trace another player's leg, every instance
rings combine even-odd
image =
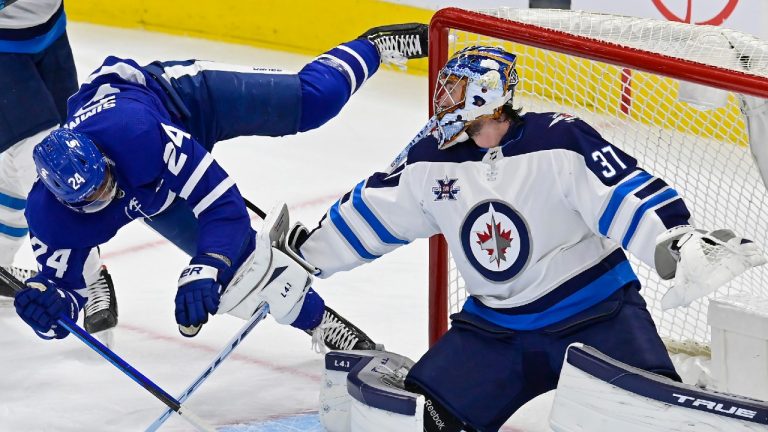
[[[46,129],[22,140],[12,146],[0,155],[0,265],[6,269],[18,279],[23,281],[37,273],[33,270],[13,265],[15,256],[27,237],[28,229],[24,213],[26,206],[26,196],[35,178],[35,170],[31,154],[32,148],[49,133],[51,129]],[[10,287],[0,286],[0,295],[7,297],[13,297],[13,292]]]
[[[428,27],[422,23],[376,27],[356,39],[342,44],[320,55],[296,73],[202,61],[157,61],[144,67],[169,94],[164,104],[183,121],[186,128],[199,143],[210,150],[216,142],[240,136],[284,136],[315,129],[337,115],[355,92],[379,69],[383,52],[391,56],[397,46],[403,50],[403,58],[417,58],[426,56]]]
[[[66,117],[66,99],[77,90],[77,76],[66,32],[44,50],[35,54],[15,53],[0,53],[0,107],[0,161],[0,264],[20,280],[24,280],[34,275],[36,271],[12,266],[14,257],[21,246],[28,230],[24,214],[27,195],[36,177],[36,172],[31,155],[32,149],[54,128]],[[0,288],[0,294],[12,295],[8,287]]]

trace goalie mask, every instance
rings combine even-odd
[[[473,46],[464,49],[454,54],[442,69],[438,77],[433,98],[433,107],[437,122],[436,133],[440,149],[444,149],[469,138],[466,131],[472,121],[483,118],[500,118],[503,105],[511,102],[518,79],[515,67],[516,56],[500,48]]]
[[[64,128],[55,130],[33,149],[33,157],[38,175],[41,180],[53,195],[63,204],[73,210],[82,213],[92,213],[104,209],[115,197],[117,188],[107,159],[86,135]]]

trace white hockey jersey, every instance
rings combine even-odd
[[[509,329],[532,330],[555,323],[598,303],[626,284],[639,284],[621,247],[652,266],[656,235],[674,226],[687,224],[691,215],[677,192],[660,179],[638,167],[636,160],[603,139],[593,128],[574,116],[558,113],[529,113],[503,137],[501,146],[488,150],[477,147],[471,140],[440,151],[432,135],[417,142],[408,151],[405,160],[387,173],[375,173],[335,203],[299,250],[308,261],[321,269],[320,278],[358,266],[413,240],[443,233],[470,296],[463,309]]]

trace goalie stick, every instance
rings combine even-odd
[[[67,317],[61,317],[56,322],[63,327],[104,358],[167,406],[178,414],[198,430],[202,432],[214,432],[214,428],[188,410],[182,404],[108,348]],[[26,287],[4,268],[0,267],[0,278],[17,292],[21,291]]]
[[[216,356],[208,366],[181,394],[178,398],[179,403],[184,403],[190,396],[218,367],[234,350],[258,323],[265,318],[268,313],[268,304],[262,303],[257,309],[250,319],[232,338],[224,347],[220,353]],[[154,421],[146,430],[146,432],[154,432],[169,418],[173,411],[169,408]]]

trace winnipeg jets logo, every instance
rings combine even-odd
[[[556,113],[552,115],[553,120],[551,122],[548,127],[551,127],[557,123],[561,121],[563,121],[567,123],[571,123],[577,119],[578,117],[575,116],[570,114],[564,113]]]
[[[495,222],[496,215],[492,213],[490,224],[486,224],[486,230],[476,233],[478,238],[477,242],[482,250],[486,251],[489,256],[489,261],[499,267],[502,261],[507,262],[507,250],[511,245],[511,230],[507,230],[503,229],[500,222]],[[492,205],[490,210],[493,210]]]
[[[506,203],[499,201],[483,201],[470,210],[461,226],[461,240],[463,250],[468,261],[476,271],[491,282],[508,282],[514,279],[525,267],[529,261],[531,248],[529,231],[526,222],[519,213]]]
[[[455,200],[457,199],[456,195],[460,190],[459,186],[455,186],[455,183],[459,180],[456,178],[450,179],[446,176],[443,180],[437,179],[438,186],[432,188],[432,192],[436,195],[435,201],[440,201],[445,199],[450,200]]]

